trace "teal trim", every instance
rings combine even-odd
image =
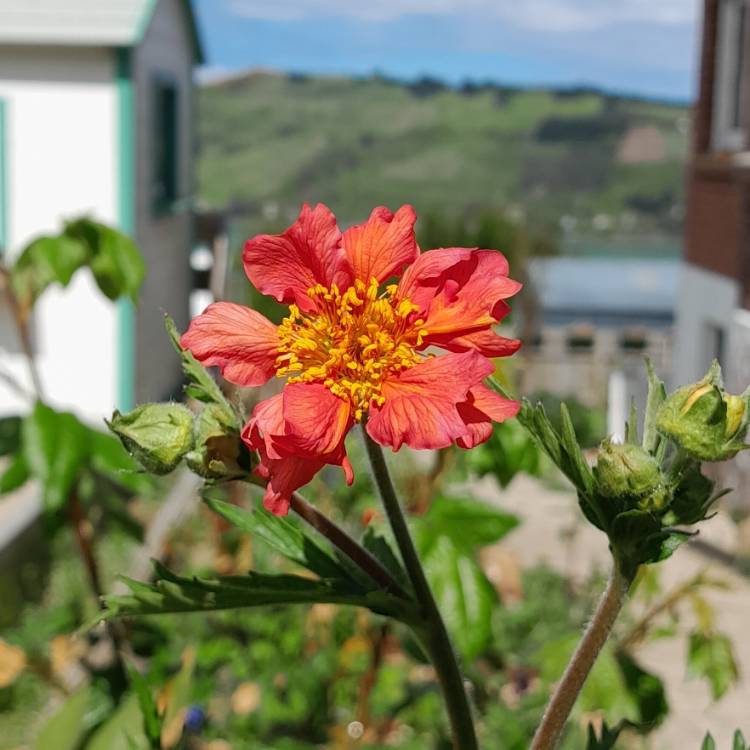
[[[193,48],[194,62],[197,64],[202,64],[206,62],[195,11],[191,0],[180,0],[186,15],[188,24],[188,30]],[[159,0],[146,0],[142,12],[141,16],[136,27],[136,32],[133,44],[137,46],[143,39],[150,23]]]
[[[0,99],[0,256],[7,252],[9,239],[8,218],[9,194],[9,189],[7,155],[8,153],[6,141],[7,137],[7,106],[4,100]]]
[[[118,216],[120,229],[132,237],[135,233],[135,116],[131,53],[128,48],[119,48],[116,52],[116,83],[118,116],[117,121]],[[129,411],[134,407],[135,389],[135,307],[129,299],[121,298],[117,303],[117,405],[120,410]]]

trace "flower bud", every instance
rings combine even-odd
[[[228,418],[226,410],[222,406],[215,404],[208,404],[195,421],[194,432],[194,447],[185,457],[188,467],[199,476],[212,480],[237,478],[247,475],[251,468],[244,445],[240,439],[239,433]]]
[[[155,474],[165,474],[171,472],[193,445],[193,413],[185,406],[174,403],[153,403],[142,405],[125,415],[115,410],[111,421],[107,423],[111,431],[118,436],[128,452],[146,469]]]
[[[750,418],[750,390],[739,396],[729,394],[724,390],[719,364],[714,362],[705,377],[697,383],[679,388],[664,401],[657,416],[657,429],[689,455],[701,461],[720,461],[730,459],[741,450],[748,447],[744,442]]]
[[[669,498],[669,490],[658,463],[653,456],[639,446],[631,444],[615,444],[606,439],[599,449],[597,463],[593,470],[596,492],[601,498],[620,500],[624,508],[640,508],[650,510],[658,510],[665,506]]]

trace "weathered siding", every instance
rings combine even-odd
[[[117,222],[116,183],[117,164],[116,135],[117,105],[112,54],[109,49],[85,48],[4,46],[0,48],[0,97],[6,101],[6,127],[9,194],[7,200],[8,248],[13,254],[35,235],[59,231],[62,220],[85,213],[111,224]],[[67,290],[51,288],[39,302],[33,325],[42,379],[49,400],[97,420],[112,409],[115,400],[116,320],[114,306],[101,296],[87,273],[81,272]],[[0,346],[18,352],[12,328],[8,324],[8,310],[0,311]],[[23,404],[0,382],[0,412],[17,410]],[[25,382],[29,380],[20,354],[12,354],[11,370]]]
[[[172,314],[181,330],[187,325],[190,284],[189,255],[192,239],[192,180],[193,126],[192,69],[193,52],[184,8],[178,0],[160,0],[142,44],[135,53],[133,65],[138,133],[136,174],[139,187],[136,197],[137,238],[147,261],[148,273],[137,312],[136,329],[136,401],[159,398],[171,392],[179,382],[180,376],[177,358],[173,356],[164,332],[163,312]],[[154,214],[152,184],[154,149],[154,82],[159,78],[172,80],[177,85],[179,113],[178,139],[179,149],[178,189],[179,201],[174,211],[160,215]]]

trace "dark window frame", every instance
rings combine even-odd
[[[176,77],[158,72],[151,77],[151,175],[152,207],[154,215],[165,215],[173,212],[176,203],[180,197],[181,166],[180,161],[181,130],[180,125],[180,90]]]

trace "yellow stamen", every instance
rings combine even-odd
[[[414,318],[419,308],[408,299],[397,299],[397,287],[391,284],[380,296],[378,282],[374,278],[367,284],[357,280],[354,286],[342,291],[333,284],[330,289],[319,284],[310,288],[306,295],[317,304],[315,313],[302,313],[297,305],[290,305],[289,315],[279,326],[280,343],[276,362],[276,375],[282,378],[294,373],[289,382],[319,382],[336,395],[350,402],[355,420],[360,422],[372,402],[381,407],[385,400],[382,394],[382,385],[387,376],[409,369],[424,359],[416,350],[422,343],[427,331],[423,328],[424,320]]]

